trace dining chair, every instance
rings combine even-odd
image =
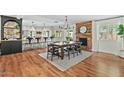
[[[47,59],[48,59],[50,54],[51,58],[51,61],[53,61],[53,57],[56,56],[58,56],[58,60],[60,56],[59,47],[55,46],[52,44],[48,44],[47,47]]]
[[[69,60],[70,58],[70,57],[73,53],[73,57],[75,57],[74,48],[72,45],[66,45],[68,46],[64,47],[64,55],[67,55],[68,57]]]
[[[76,54],[77,52],[77,56],[80,52],[81,55],[82,51],[81,53],[81,47],[80,43],[77,43],[73,46],[75,46],[74,49]]]

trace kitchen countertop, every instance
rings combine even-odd
[[[1,43],[3,41],[7,42],[12,41],[23,41],[20,39],[18,40],[1,40]]]

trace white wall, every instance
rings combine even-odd
[[[102,52],[109,53],[117,55],[119,50],[118,46],[118,42],[117,41],[109,40],[99,40],[99,51]]]
[[[96,26],[96,22],[94,21],[92,21],[92,51],[96,51],[97,53],[98,49],[98,38],[97,40],[98,36],[97,37],[98,33],[97,35],[98,32],[96,31],[98,31]]]

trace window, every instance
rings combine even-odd
[[[102,40],[117,40],[117,34],[116,30],[117,26],[120,22],[120,20],[118,17],[117,19],[113,19],[101,21],[97,23],[98,30],[99,34],[99,39]]]

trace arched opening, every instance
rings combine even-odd
[[[18,23],[14,21],[9,21],[5,22],[5,23],[3,27],[4,27],[4,35],[3,39],[6,40],[14,40],[22,38],[21,37],[21,32],[20,34],[21,30],[20,32],[20,27]]]

